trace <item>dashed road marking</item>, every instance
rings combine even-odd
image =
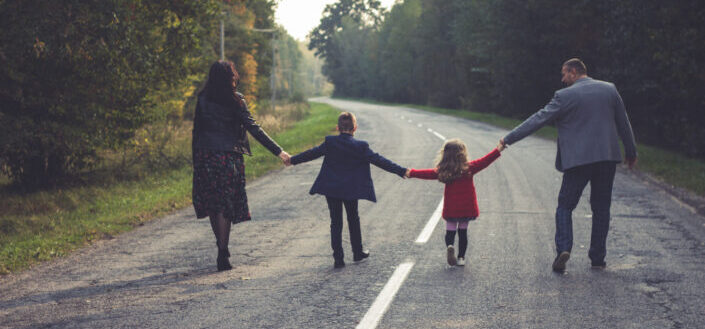
[[[434,131],[432,133],[442,140],[444,140],[445,142],[446,138],[444,136]]]
[[[391,303],[391,302],[409,273],[414,264],[413,262],[406,262],[399,265],[392,275],[387,283],[375,300],[371,307],[357,326],[356,329],[374,329],[376,327]]]
[[[442,198],[438,206],[431,216],[429,220],[417,238],[415,243],[422,244],[426,243],[429,239],[441,217],[443,205],[443,200]]]

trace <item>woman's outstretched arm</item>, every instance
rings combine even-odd
[[[261,144],[273,154],[280,157],[284,161],[286,157],[282,157],[283,151],[281,147],[262,129],[252,116],[243,97],[238,94],[238,100],[240,103],[238,114],[242,123],[244,128]]]

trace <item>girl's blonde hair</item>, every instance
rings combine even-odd
[[[468,172],[468,154],[466,145],[460,139],[451,139],[446,142],[441,150],[440,150],[436,160],[436,167],[438,171],[438,180],[443,183],[449,183],[459,178]]]

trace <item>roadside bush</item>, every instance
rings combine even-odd
[[[207,56],[200,56],[208,50],[219,10],[218,1],[183,1],[176,3],[164,0],[143,2],[123,0],[99,1],[67,1],[12,0],[0,2],[0,101],[0,169],[18,185],[29,189],[53,184],[67,173],[72,173],[95,164],[98,149],[116,149],[134,137],[136,129],[159,120],[165,116],[154,95],[178,89],[190,74],[205,71]]]

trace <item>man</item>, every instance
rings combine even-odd
[[[613,84],[588,77],[586,66],[580,59],[574,58],[565,62],[562,67],[562,81],[567,87],[556,91],[552,100],[543,108],[529,118],[500,140],[501,144],[510,145],[531,134],[546,124],[552,122],[557,126],[558,134],[556,168],[564,173],[555,216],[556,224],[555,240],[557,255],[552,265],[553,271],[564,272],[573,245],[572,226],[572,212],[577,205],[584,188],[590,181],[591,191],[590,200],[592,212],[592,229],[589,253],[593,268],[601,269],[605,268],[606,240],[609,228],[612,187],[617,163],[622,161],[618,138],[622,140],[626,155],[625,162],[631,170],[637,161],[636,146],[631,126],[621,97]]]

